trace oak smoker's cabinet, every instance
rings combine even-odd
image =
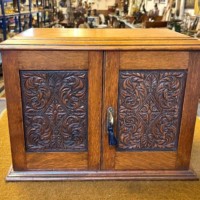
[[[198,41],[166,29],[124,29],[119,30],[107,29],[102,30],[64,29],[31,29],[1,44],[6,94],[13,166],[6,179],[10,181],[31,180],[115,180],[132,180],[198,179],[189,166],[199,93],[200,45]]]

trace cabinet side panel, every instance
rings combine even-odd
[[[119,78],[118,115],[118,139],[119,143],[118,147],[118,151],[163,151],[176,150],[180,126],[180,122],[181,118],[183,97],[184,93],[186,76],[187,72],[184,70],[130,70],[126,71],[120,71]]]
[[[177,169],[187,169],[189,168],[191,152],[193,139],[195,123],[197,110],[199,95],[200,91],[199,87],[200,83],[200,53],[196,52],[190,52],[189,63],[188,71],[188,75],[186,84],[186,88],[184,97],[183,110],[179,139],[178,154],[176,165]]]
[[[23,129],[22,116],[21,91],[20,93],[20,81],[18,65],[16,58],[18,56],[18,52],[12,51],[3,51],[2,53],[3,63],[3,67],[5,86],[7,105],[8,114],[9,128],[10,140],[11,144],[12,158],[13,166],[14,170],[24,170],[27,168],[26,165],[26,159],[25,154]]]
[[[87,137],[88,133],[87,129],[88,125],[88,116],[87,112],[88,108],[88,85],[87,81],[88,77],[87,71],[26,71],[20,71],[21,85],[23,105],[23,109],[26,151],[29,152],[56,152],[65,151],[74,152],[87,151]]]

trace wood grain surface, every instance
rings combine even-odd
[[[88,129],[88,146],[89,150],[88,155],[88,169],[91,170],[99,170],[100,168],[101,146],[101,132],[102,128],[101,124],[102,116],[102,106],[103,102],[102,97],[102,69],[103,53],[101,52],[96,51],[92,51],[90,52],[89,53],[89,65],[88,63],[89,71],[89,95],[88,99],[89,99],[88,103],[89,107],[88,114],[88,122],[89,120]]]
[[[191,37],[170,30],[166,28],[160,29],[161,28],[155,29],[102,29],[62,29],[42,28],[44,29],[38,28],[32,28],[23,32],[12,38],[13,40],[26,39],[31,40],[33,37],[37,39],[47,39],[49,38],[54,40],[59,39],[65,39],[65,38],[73,40],[79,39],[84,40],[90,40],[96,38],[94,39],[103,40],[113,38],[113,36],[115,36],[115,40],[121,40],[121,38],[127,39],[134,38],[138,39],[139,38],[146,38],[153,39],[157,40],[161,38],[168,39],[173,39],[177,40],[178,39],[182,40],[184,39],[191,40]]]
[[[188,67],[189,57],[189,53],[187,52],[181,52],[173,51],[175,52],[167,51],[159,51],[159,53],[155,51],[127,51],[121,51],[120,54],[120,69],[123,70],[136,69],[140,70],[145,69],[187,69]]]
[[[85,70],[83,69],[88,69],[88,52],[86,51],[77,52],[73,51],[67,51],[62,52],[56,51],[19,51],[18,50],[17,55],[15,58],[17,63],[20,70],[46,70],[44,69],[53,70],[66,70],[64,69],[73,70],[80,69]]]
[[[17,57],[17,52],[11,51],[13,52],[9,52],[5,51],[6,52],[2,52],[2,56],[4,77],[6,96],[7,108],[8,111],[9,129],[11,146],[13,166],[15,170],[23,170],[27,169],[26,163],[24,135],[23,134],[24,132],[23,125],[22,108],[21,95],[19,71],[18,70],[17,63],[15,58]],[[12,57],[14,59],[9,59]]]
[[[88,153],[82,152],[53,152],[49,153],[26,153],[27,169],[30,170],[73,170],[88,169]]]
[[[200,77],[199,79],[200,74],[199,70],[200,64],[200,53],[198,52],[190,52],[189,61],[188,77],[187,78],[185,94],[184,99],[183,110],[179,140],[178,147],[178,154],[177,158],[176,167],[178,169],[187,169],[189,168],[191,152],[192,148],[193,139],[195,122],[197,110],[199,94],[200,94],[199,86],[200,84]]]
[[[119,52],[115,51],[111,51],[113,52],[107,52],[105,56],[104,73],[104,84],[103,95],[103,99],[104,105],[103,103],[102,133],[102,159],[101,168],[104,170],[110,170],[115,168],[115,146],[109,146],[108,143],[107,121],[107,109],[111,106],[114,110],[114,131],[116,135],[116,131],[117,123],[116,125],[117,113],[117,104],[118,88],[118,84],[119,64]]]
[[[125,170],[123,169],[130,170],[142,170],[147,169],[145,170],[159,169],[157,170],[166,169],[175,169],[175,165],[177,154],[176,152],[157,152],[153,151],[155,152],[136,152],[132,153],[128,152],[118,152],[116,153],[115,162],[115,169],[120,170]]]
[[[25,49],[30,50],[36,49],[51,50],[55,49],[64,50],[74,50],[72,49],[81,50],[117,50],[121,49],[128,50],[140,50],[144,49],[149,50],[155,49],[170,50],[195,50],[200,49],[200,44],[197,40],[173,31],[166,29],[90,29],[86,30],[76,29],[30,29],[10,39],[5,41],[1,43],[0,50],[9,49]]]

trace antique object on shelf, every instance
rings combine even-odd
[[[13,166],[7,177],[7,181],[42,180],[165,180],[196,180],[197,176],[190,167],[190,159],[199,93],[200,42],[187,36],[165,29],[84,29],[29,29],[10,40],[4,41],[1,45],[7,104]]]

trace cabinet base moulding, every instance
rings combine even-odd
[[[151,170],[145,171],[147,170],[129,171],[15,171],[11,168],[6,178],[6,181],[51,181],[70,180],[74,181],[89,180],[199,180],[199,179],[195,173],[191,170]]]

